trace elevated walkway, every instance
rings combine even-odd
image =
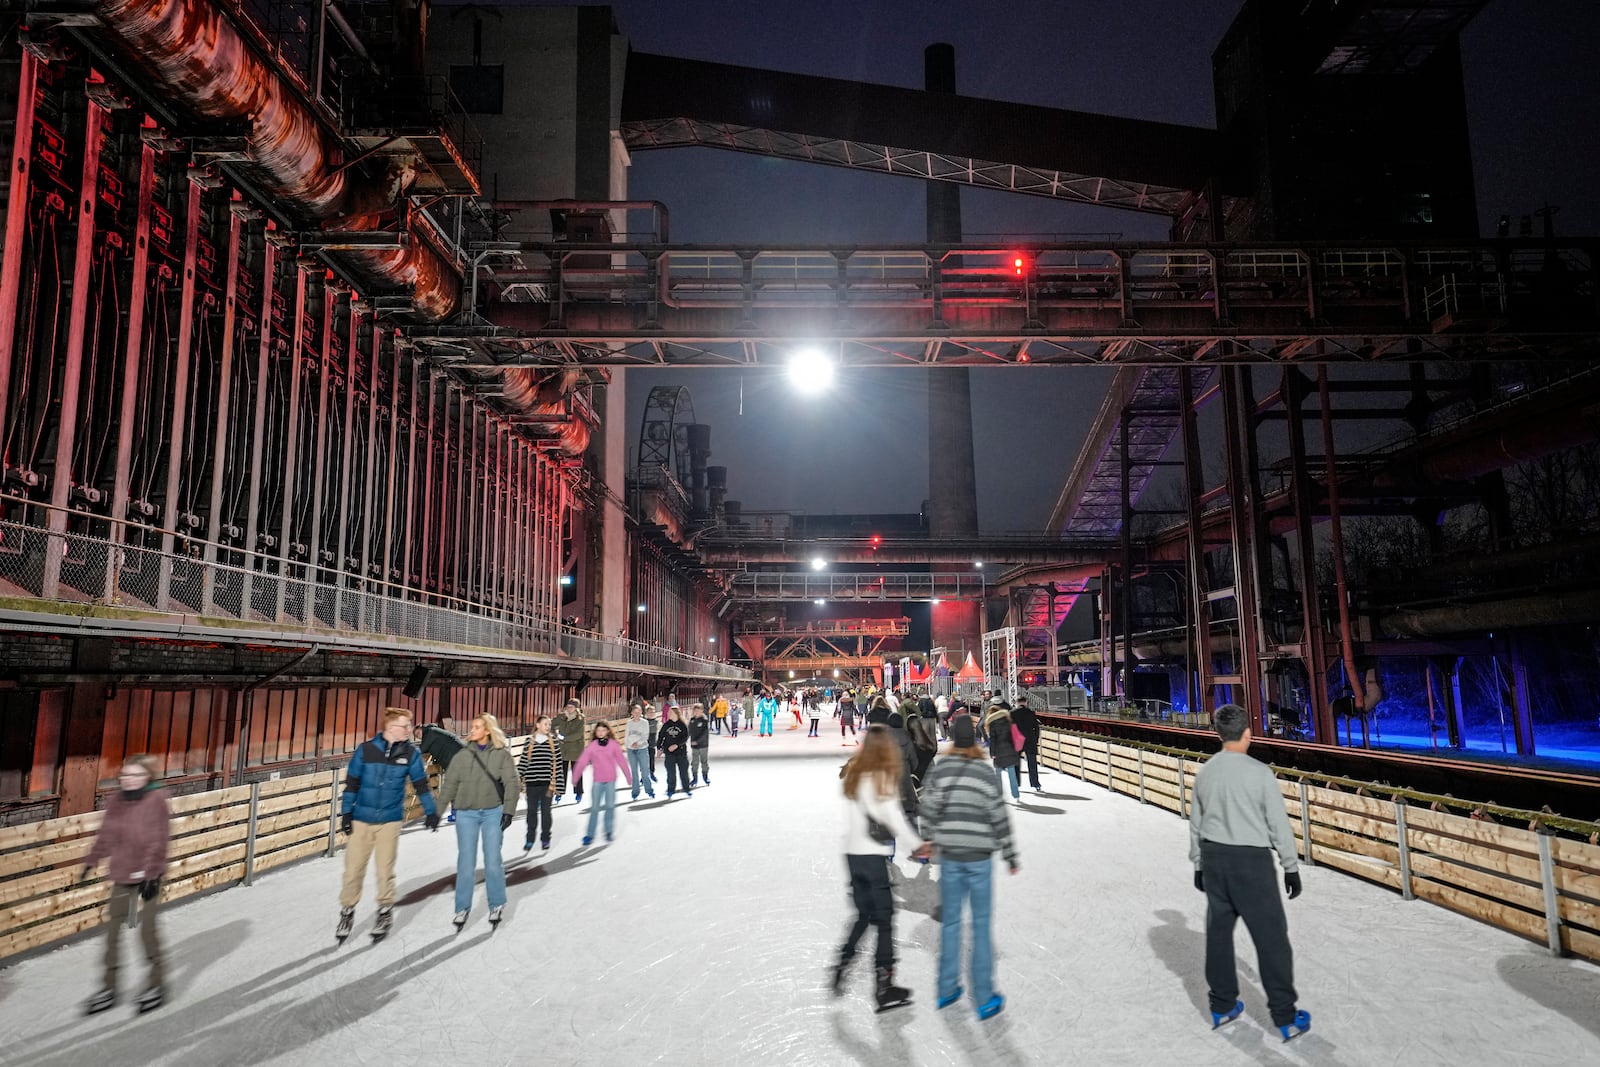
[[[713,785],[685,798],[621,804],[614,845],[582,849],[579,809],[557,806],[553,849],[523,856],[519,821],[506,844],[510,902],[505,923],[491,932],[480,887],[465,931],[451,929],[454,835],[410,829],[401,837],[396,930],[385,943],[367,943],[373,905],[369,876],[353,940],[337,948],[331,937],[342,863],[319,857],[271,872],[256,883],[171,907],[161,917],[168,958],[168,1006],[138,1018],[127,1003],[87,1020],[76,1009],[98,982],[101,947],[96,935],[0,971],[0,1065],[71,1067],[86,1063],[297,1064],[348,1059],[353,1047],[374,1062],[412,1062],[437,1038],[461,1061],[783,1063],[1213,1064],[1588,1063],[1599,1035],[1600,967],[1550,956],[1542,945],[1322,865],[1304,869],[1305,895],[1287,906],[1301,1003],[1315,1015],[1312,1031],[1285,1047],[1269,1029],[1247,937],[1238,935],[1245,1016],[1218,1034],[1208,1030],[1203,972],[1204,900],[1190,886],[1187,825],[1173,813],[1076,777],[1047,770],[1041,792],[1010,808],[1022,873],[995,875],[996,982],[1008,1001],[1001,1017],[979,1024],[969,1001],[934,1012],[939,867],[897,862],[894,886],[899,977],[914,990],[914,1006],[877,1017],[869,1010],[866,964],[858,962],[843,1000],[829,997],[823,975],[851,916],[839,847],[838,763],[849,752],[830,731],[817,740],[782,730],[774,737],[712,738]],[[124,930],[125,997],[142,971],[136,937]]]

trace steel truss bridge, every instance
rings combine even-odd
[[[848,248],[675,245],[663,243],[497,242],[474,246],[473,311],[458,323],[409,329],[418,348],[441,361],[498,366],[575,364],[745,366],[786,361],[798,345],[818,344],[845,366],[1076,364],[1257,364],[1497,359],[1558,360],[1593,354],[1600,317],[1596,240],[1488,239],[1421,245],[1391,243],[1290,245],[1060,244],[1003,247],[967,245]]]
[[[862,572],[842,574],[818,572],[745,572],[731,575],[732,598],[737,601],[850,601],[983,600],[992,591],[980,572],[944,573]]]

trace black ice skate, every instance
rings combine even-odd
[[[160,1008],[163,1003],[163,991],[161,986],[152,986],[141,993],[136,1002],[138,1013],[142,1014]]]
[[[338,942],[343,943],[352,931],[355,911],[354,907],[343,907],[340,911],[339,921],[336,927],[335,936]]]
[[[837,998],[843,996],[845,979],[852,960],[850,957],[841,956],[832,969],[830,988],[832,995]]]
[[[875,999],[876,1011],[880,1012],[911,1005],[909,988],[897,986],[893,982],[894,973],[892,968],[877,968]]]
[[[117,995],[114,989],[108,987],[98,992],[85,1003],[84,1009],[85,1015],[94,1015],[107,1010],[116,1005]]]
[[[382,940],[392,929],[393,921],[392,907],[380,907],[377,912],[374,927],[371,933],[371,937],[374,942]]]

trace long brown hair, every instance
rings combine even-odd
[[[871,777],[881,798],[896,795],[902,771],[902,761],[899,747],[883,724],[875,724],[867,729],[859,752],[847,762],[843,776],[843,790],[846,797],[855,800],[861,777]]]

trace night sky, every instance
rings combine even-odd
[[[811,0],[801,3],[619,1],[613,5],[621,32],[641,51],[921,88],[924,46],[940,40],[955,45],[958,90],[965,95],[1214,127],[1210,55],[1240,6],[1240,0],[1095,3],[1033,1],[977,4]],[[927,495],[925,384],[919,371],[909,368],[851,372],[820,402],[801,403],[777,371],[629,371],[629,441],[636,441],[644,399],[653,384],[687,384],[700,421],[713,425],[713,463],[729,466],[729,495],[746,506],[819,512],[915,512]],[[1481,229],[1490,234],[1500,213],[1522,215],[1546,203],[1559,204],[1558,233],[1600,233],[1595,199],[1600,123],[1600,23],[1591,0],[1495,0],[1469,27],[1462,42]],[[911,180],[704,149],[670,149],[634,155],[629,195],[668,203],[675,241],[918,243],[924,239],[923,186]],[[1016,367],[974,370],[972,381],[980,522],[987,531],[1043,526],[1111,373],[1094,368]],[[962,193],[964,230],[972,241],[1003,234],[1057,235],[1065,239],[1165,239],[1166,219],[966,188]]]

